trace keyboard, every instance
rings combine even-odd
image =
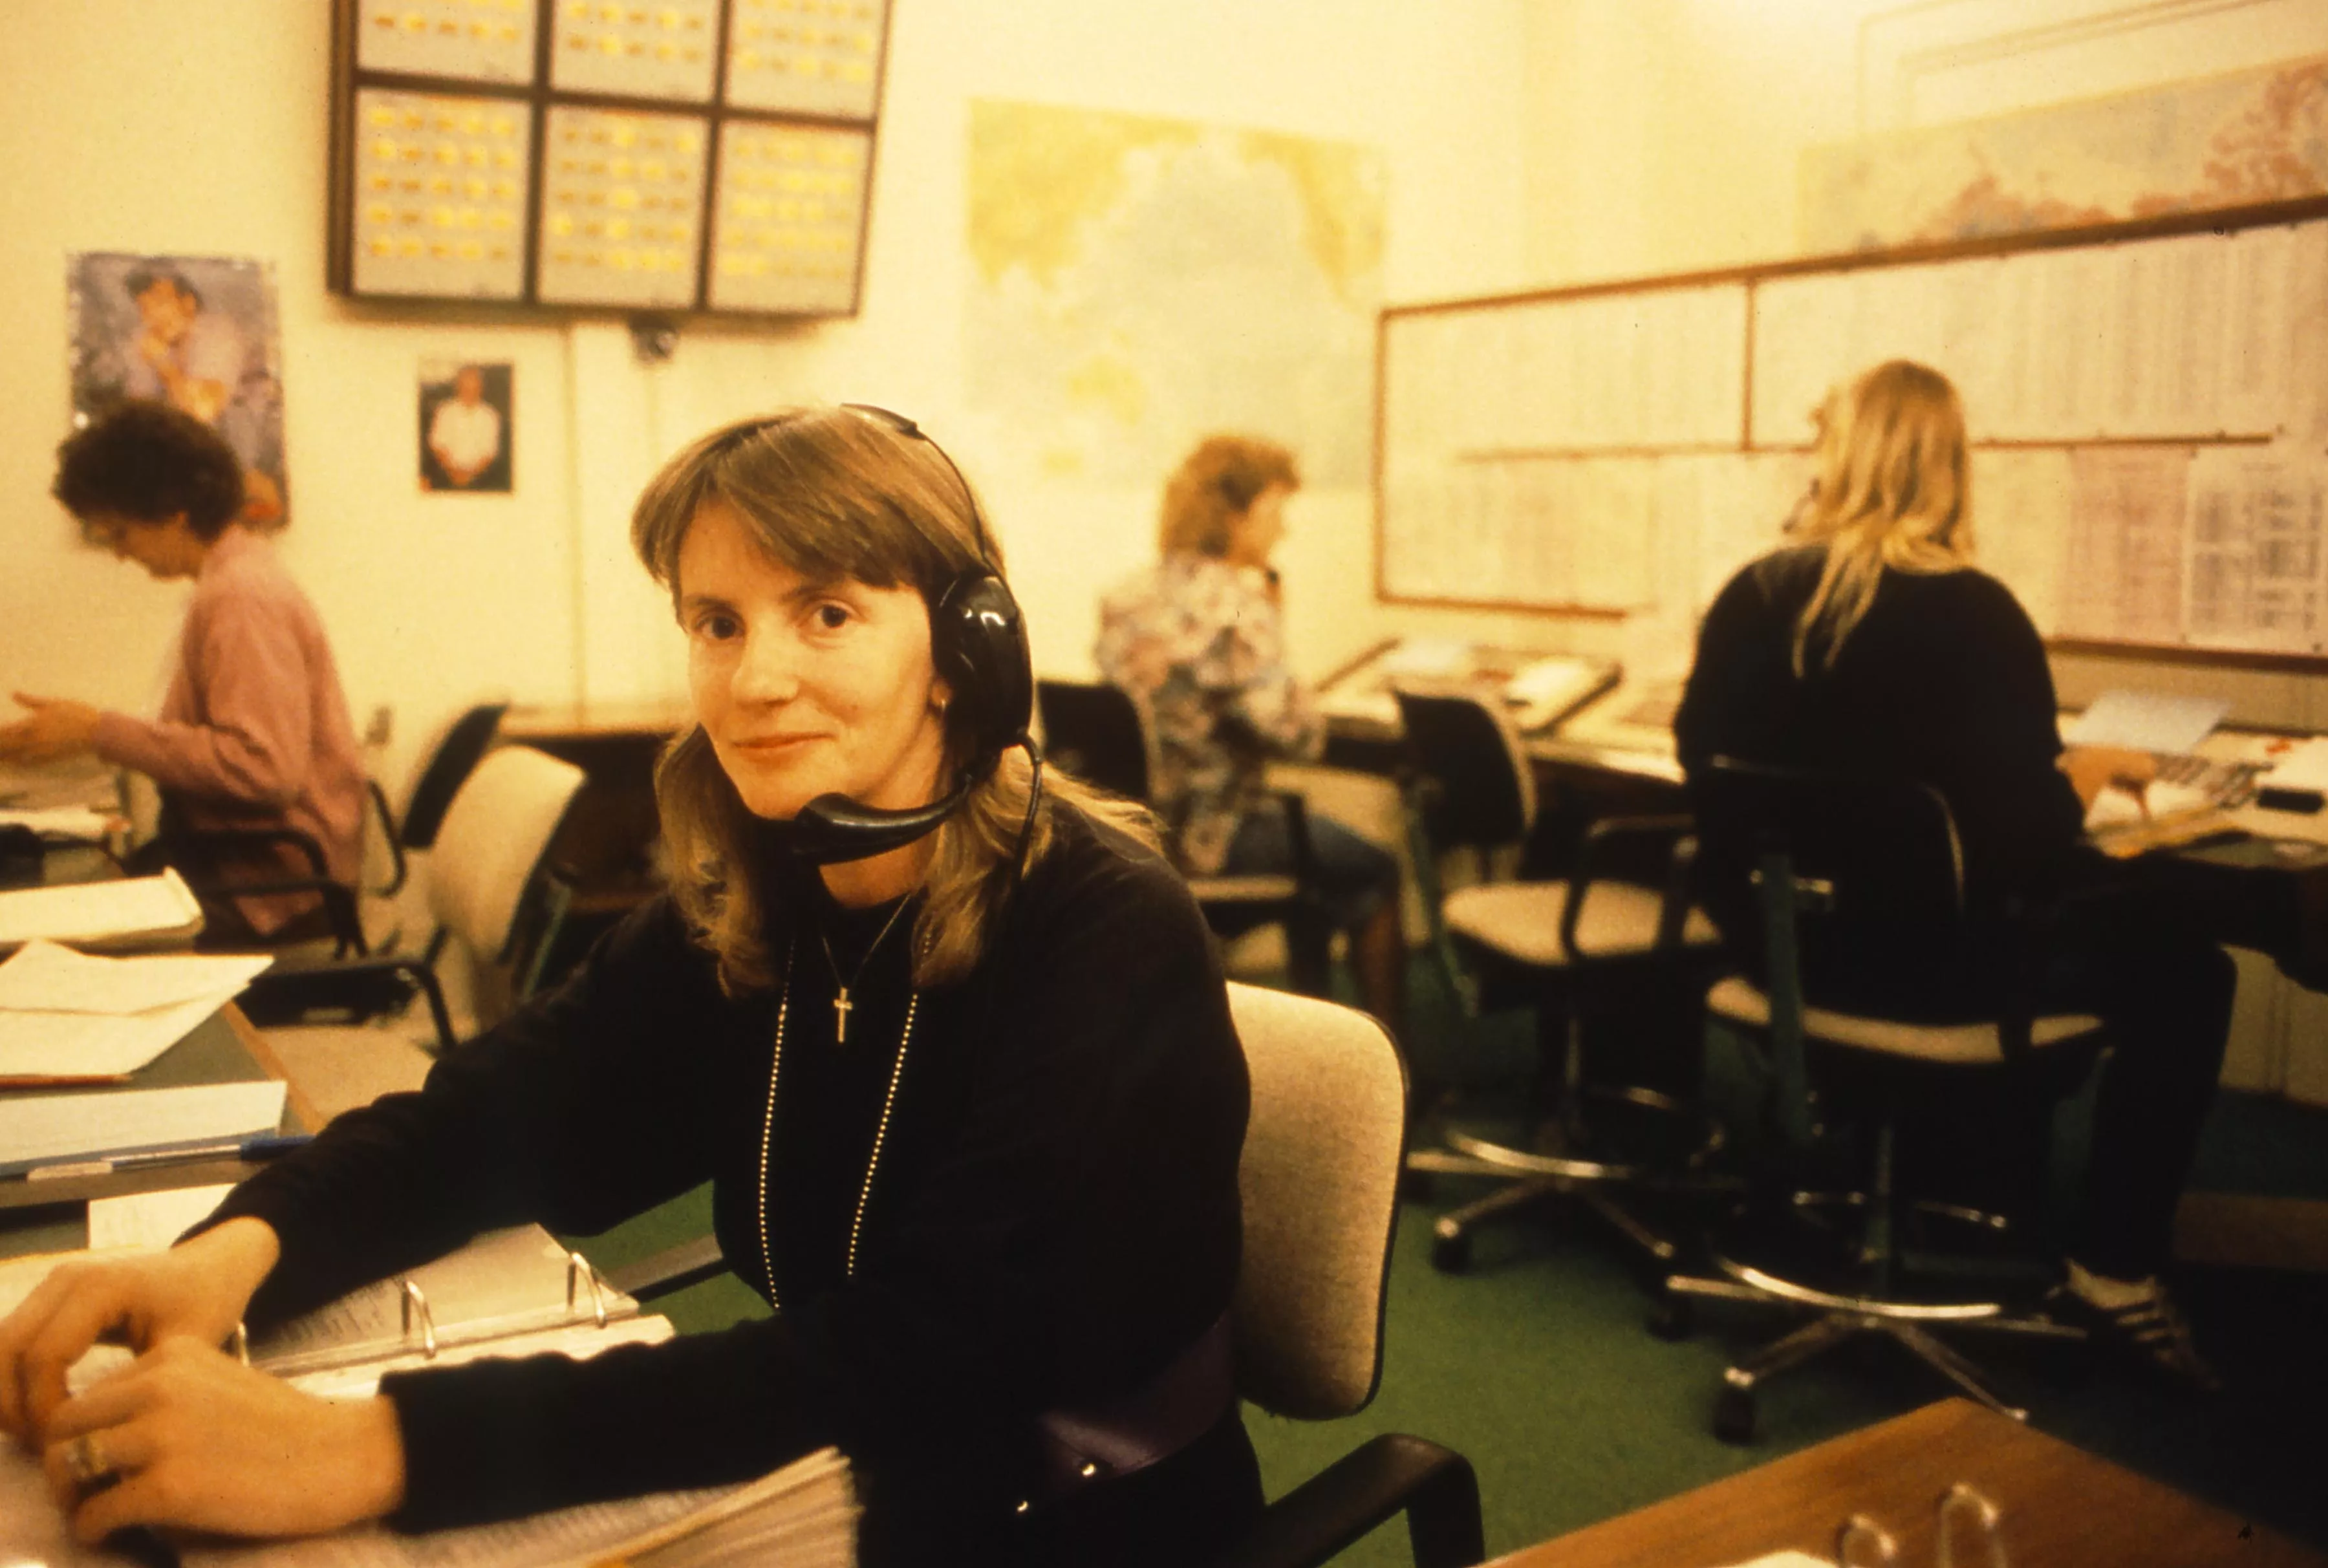
[[[2231,807],[2246,803],[2255,794],[2257,777],[2269,767],[2269,763],[2208,757],[2193,753],[2153,754],[2158,767],[2151,795],[2154,810],[2158,809],[2160,794],[2170,795],[2179,803]]]

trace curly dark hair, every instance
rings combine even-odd
[[[201,539],[215,539],[243,508],[244,493],[241,462],[228,443],[206,424],[178,409],[155,402],[127,401],[109,410],[61,443],[52,494],[79,519],[109,515],[146,522],[162,522],[183,512],[192,531]]]

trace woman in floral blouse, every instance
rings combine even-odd
[[[1255,437],[1216,435],[1199,444],[1168,482],[1160,518],[1161,560],[1111,590],[1103,599],[1096,659],[1106,680],[1133,694],[1147,708],[1159,752],[1150,802],[1165,823],[1177,861],[1191,876],[1282,874],[1291,870],[1292,850],[1284,814],[1265,786],[1264,767],[1271,758],[1310,758],[1322,749],[1325,725],[1310,696],[1285,662],[1279,577],[1268,563],[1283,530],[1283,504],[1300,483],[1291,453]],[[1403,1020],[1403,944],[1399,924],[1399,869],[1391,853],[1321,814],[1307,813],[1316,885],[1337,926],[1349,934],[1352,962],[1367,1008],[1395,1028]]]

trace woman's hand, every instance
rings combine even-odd
[[[37,763],[59,760],[93,750],[101,710],[82,702],[38,697],[16,692],[14,700],[31,712],[23,720],[0,727],[0,758]]]
[[[101,1338],[119,1340],[142,1355],[179,1338],[214,1348],[229,1337],[280,1253],[273,1228],[257,1218],[240,1216],[164,1253],[61,1264],[0,1326],[0,1428],[30,1444],[51,1442],[50,1422],[66,1402],[65,1373]]]
[[[2057,764],[2068,776],[2082,807],[2089,808],[2105,788],[2121,789],[2141,802],[2145,786],[2156,775],[2157,761],[2149,752],[2117,746],[2078,746],[2066,748]]]
[[[183,1338],[164,1340],[127,1370],[96,1385],[57,1409],[47,1431],[44,1467],[52,1491],[80,1540],[93,1544],[124,1526],[154,1525],[252,1536],[314,1534],[385,1515],[402,1501],[405,1475],[401,1440],[393,1404],[384,1398],[330,1400],[305,1394],[211,1347]],[[89,1491],[76,1472],[78,1464],[118,1477]]]

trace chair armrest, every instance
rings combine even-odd
[[[1468,1460],[1454,1451],[1418,1437],[1392,1433],[1378,1435],[1271,1505],[1246,1538],[1220,1559],[1216,1568],[1310,1568],[1323,1564],[1369,1531],[1401,1512],[1406,1512],[1416,1568],[1469,1568],[1486,1558],[1477,1479]]]
[[[227,827],[176,830],[164,836],[164,851],[174,856],[181,852],[207,857],[225,849],[289,847],[306,861],[308,876],[319,880],[329,880],[328,866],[322,849],[312,836],[298,829],[285,827]]]
[[[1599,868],[1614,846],[1628,840],[1663,840],[1668,844],[1658,923],[1654,944],[1660,949],[1679,945],[1687,915],[1690,885],[1697,848],[1693,817],[1683,812],[1649,815],[1624,815],[1598,818],[1586,828],[1570,876],[1560,934],[1563,950],[1583,961],[1594,956],[1578,946],[1577,936],[1587,892],[1592,882],[1602,879]]]
[[[605,1272],[603,1277],[608,1284],[645,1303],[729,1272],[717,1236],[707,1235],[663,1250],[634,1263]]]

